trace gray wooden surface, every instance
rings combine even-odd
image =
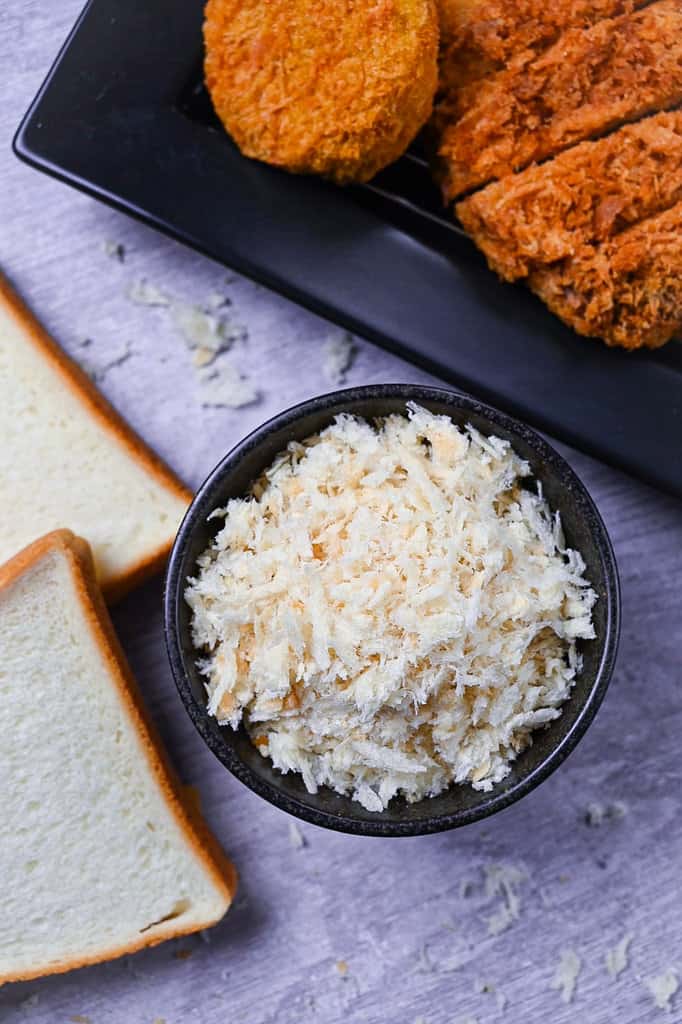
[[[242,883],[234,909],[210,935],[177,941],[114,963],[0,990],[0,1021],[46,1024],[87,1018],[93,1024],[357,1022],[403,1024],[485,1024],[496,1020],[592,1024],[682,1020],[682,990],[668,1012],[656,1008],[645,981],[672,968],[682,972],[682,816],[679,809],[682,720],[682,521],[680,504],[575,452],[566,453],[598,501],[613,539],[622,575],[625,619],[617,673],[597,721],[570,760],[536,792],[493,819],[451,834],[408,840],[361,840],[300,825],[305,845],[298,849],[287,816],[265,804],[230,777],[203,746],[175,694],[163,648],[159,580],[142,588],[116,609],[115,621],[146,696],[183,779],[199,787],[208,819],[239,867]],[[21,0],[0,5],[0,263],[59,341],[95,373],[104,392],[189,483],[196,485],[231,444],[272,413],[328,388],[321,345],[333,329],[303,310],[18,163],[9,151],[10,137],[80,8],[80,0]],[[228,356],[261,388],[261,401],[245,409],[204,408],[189,353],[165,309],[136,305],[125,294],[141,278],[190,303],[203,304],[213,292],[231,299],[230,316],[247,331]],[[361,341],[348,383],[429,380],[427,375]],[[499,935],[490,934],[489,920],[510,897],[495,884],[495,866],[518,869],[518,917]],[[573,1001],[566,1005],[552,983],[562,950],[574,950],[582,962]],[[608,976],[604,956],[626,933],[632,936],[628,965],[616,982]],[[126,247],[122,264],[103,250],[108,240]],[[599,814],[622,801],[624,814]]]

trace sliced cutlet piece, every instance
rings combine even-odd
[[[552,47],[526,65],[510,68],[461,90],[466,113],[445,128],[441,136],[437,167],[446,201],[453,200],[461,194],[561,152],[580,141],[603,134],[622,123],[674,106],[682,100],[682,0],[661,0],[640,11],[614,19],[602,20],[588,29],[568,29]]]
[[[650,0],[543,0],[438,0],[441,35],[441,91],[447,93],[492,72],[501,70],[512,58],[523,54],[527,58],[535,56],[552,44],[565,28],[586,28],[602,19],[616,17],[646,5]]]
[[[495,182],[459,203],[456,209],[460,221],[487,258],[489,266],[509,282],[526,276],[533,270],[571,256],[585,243],[602,241],[647,217],[671,206],[682,198],[682,111],[653,115],[633,125],[627,125],[599,141],[582,143],[551,160]]]
[[[580,334],[602,338],[609,345],[633,349],[642,347],[657,348],[682,332],[682,201],[675,206],[643,221],[600,245],[584,247],[572,257],[554,266],[535,271],[529,278],[531,286],[552,311]]]

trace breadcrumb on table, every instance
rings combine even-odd
[[[669,108],[682,101],[682,3],[678,0],[659,0],[638,12],[597,22],[588,29],[568,28],[550,48],[530,61],[518,58],[508,68],[460,90],[458,103],[465,112],[445,127],[440,140],[437,167],[446,201],[560,152],[575,144],[654,111]]]

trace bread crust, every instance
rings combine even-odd
[[[25,548],[0,568],[0,593],[47,555],[58,550],[66,555],[85,616],[119,694],[131,724],[137,733],[146,755],[149,770],[156,781],[174,818],[224,900],[224,909],[217,917],[192,926],[175,925],[173,920],[163,922],[128,945],[103,950],[98,953],[0,977],[0,983],[28,980],[51,974],[56,974],[119,957],[211,926],[221,919],[232,901],[237,885],[237,872],[196,808],[192,796],[184,791],[164,749],[157,731],[146,710],[140,691],[115,632],[96,578],[93,557],[88,543],[68,530],[60,529],[45,535]]]
[[[149,446],[148,447],[99,391],[81,368],[54,341],[4,277],[0,273],[0,302],[52,368],[56,370],[63,382],[91,416],[148,474],[180,500],[189,505],[193,496],[191,492]],[[164,565],[173,542],[171,537],[168,542],[151,551],[128,570],[101,582],[102,589],[109,603],[113,603],[134,587],[159,571]]]

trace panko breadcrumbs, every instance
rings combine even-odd
[[[200,668],[206,679],[209,713],[235,729],[243,721],[256,747],[283,772],[299,772],[310,793],[324,785],[354,798],[370,811],[381,811],[398,793],[411,802],[437,794],[454,782],[487,790],[506,776],[516,755],[530,743],[532,731],[558,717],[582,662],[575,641],[594,637],[590,613],[596,598],[585,577],[582,556],[565,546],[558,515],[553,517],[541,493],[526,486],[531,471],[506,442],[409,403],[406,416],[392,415],[374,425],[344,414],[305,443],[291,442],[244,499],[235,499],[211,515],[224,521],[186,588]]]

